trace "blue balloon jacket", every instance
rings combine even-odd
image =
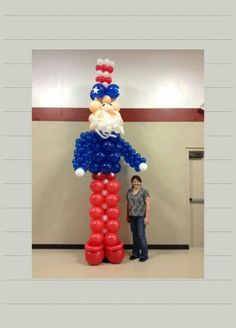
[[[117,173],[121,170],[120,161],[122,156],[126,162],[138,172],[140,171],[139,166],[141,163],[145,163],[146,159],[144,158],[132,148],[132,146],[124,139],[120,137],[120,134],[112,133],[112,136],[106,139],[101,138],[96,132],[90,131],[81,133],[79,138],[75,142],[74,158],[72,162],[74,170],[81,168],[85,171],[89,171],[92,173],[96,173],[100,172],[108,174],[112,172]]]

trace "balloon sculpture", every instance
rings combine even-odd
[[[121,138],[120,134],[124,134],[123,125],[123,121],[119,112],[120,107],[116,100],[120,93],[118,85],[112,83],[112,73],[114,69],[114,63],[108,59],[98,59],[96,67],[97,74],[96,79],[96,83],[93,87],[90,93],[91,101],[89,108],[92,113],[89,117],[90,127],[90,131],[81,133],[79,138],[75,142],[74,159],[72,161],[76,176],[82,177],[86,171],[92,172],[92,182],[90,183],[91,195],[89,199],[92,207],[89,210],[91,234],[85,246],[85,255],[87,262],[91,265],[99,265],[105,258],[111,263],[119,263],[123,260],[124,254],[123,244],[119,239],[117,233],[120,227],[119,217],[120,213],[118,205],[120,198],[118,192],[121,185],[114,175],[120,171],[121,167],[119,163],[122,155],[126,162],[138,172],[147,170],[146,159],[136,152],[127,141]]]

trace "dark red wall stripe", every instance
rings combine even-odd
[[[144,108],[126,108],[121,110],[122,119],[126,122],[195,122],[193,121],[200,122],[204,121],[204,111],[199,108],[159,108],[155,109],[149,108],[148,109]],[[88,118],[91,112],[86,108],[58,108],[32,107],[32,121],[79,121],[83,122],[88,121]]]

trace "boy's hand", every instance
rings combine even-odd
[[[145,217],[144,222],[146,225],[149,224],[149,218],[147,217]]]

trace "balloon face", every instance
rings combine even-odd
[[[113,180],[109,182],[106,187],[109,193],[114,194],[118,192],[120,187],[120,183],[116,180]]]
[[[101,232],[104,228],[105,225],[103,220],[101,219],[92,219],[90,222],[90,227],[93,232]]]
[[[117,244],[118,244],[119,240],[117,235],[115,233],[109,232],[105,235],[105,244],[108,246],[113,246]]]
[[[104,213],[103,214],[103,210],[99,207],[93,207],[89,210],[89,214],[92,219],[100,219]]]
[[[108,220],[106,223],[106,227],[109,232],[117,232],[119,230],[120,226],[120,224],[118,220]]]
[[[106,196],[105,197],[105,202],[108,206],[109,207],[114,207],[118,204],[119,200],[119,195],[115,194],[110,194]]]
[[[93,193],[90,197],[90,203],[94,206],[99,206],[104,202],[104,198],[101,194],[97,193]]]
[[[98,193],[102,192],[102,191],[104,188],[104,186],[102,182],[98,180],[95,180],[90,183],[90,188],[93,192]]]
[[[88,240],[89,245],[93,246],[97,246],[103,243],[104,239],[104,235],[101,233],[93,233],[90,235],[89,242]]]
[[[120,212],[119,208],[115,207],[111,207],[113,208],[108,208],[106,211],[106,215],[107,215],[109,219],[113,220],[115,219],[117,220],[120,214]]]

